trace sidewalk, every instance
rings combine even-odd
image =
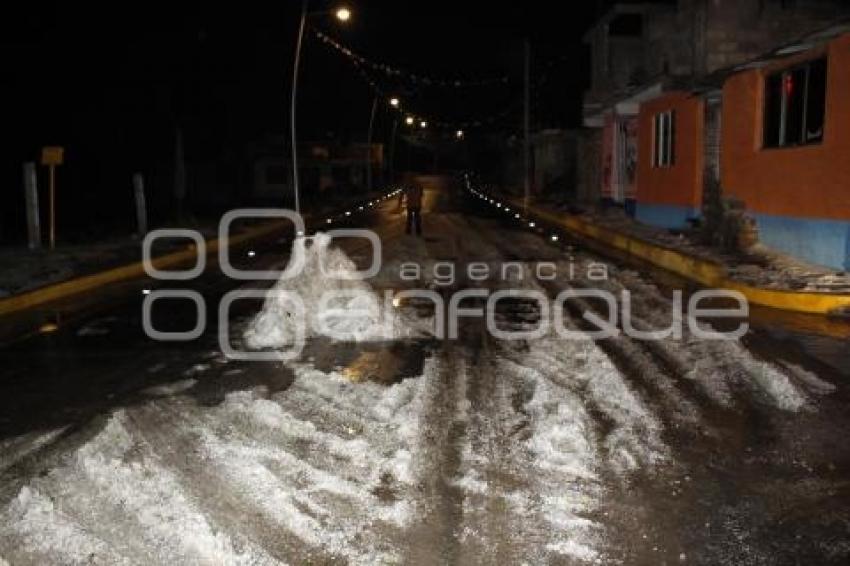
[[[757,245],[745,253],[729,254],[699,243],[685,234],[674,234],[668,231],[639,223],[621,213],[571,212],[567,205],[539,200],[528,205],[529,214],[558,227],[578,237],[680,275],[703,286],[738,290],[753,304],[788,311],[842,317],[850,316],[850,275],[803,262],[791,257],[771,251]],[[517,207],[522,208],[522,198],[503,197]]]
[[[32,251],[22,247],[0,249],[0,316],[98,288],[111,283],[147,277],[142,262],[142,240],[127,237],[83,245],[61,246],[52,251],[44,249]],[[235,247],[270,237],[284,228],[287,222],[282,220],[247,220],[229,237],[228,246]],[[195,261],[195,249],[184,240],[157,242],[153,264],[159,270],[170,268]],[[313,215],[325,217],[329,210],[340,209],[382,197],[386,193],[371,193],[323,203]],[[185,226],[201,233],[206,241],[207,254],[214,257],[219,248],[217,224]],[[312,215],[304,213],[305,222]]]
[[[31,250],[21,246],[0,248],[0,299],[31,291],[74,278],[108,270],[142,260],[142,239],[134,237],[116,237],[105,241],[94,242],[86,244],[60,245],[54,250],[45,249]],[[165,241],[157,245],[157,251],[162,255],[176,251],[185,246],[186,242],[172,241]],[[192,226],[187,228],[197,230],[207,239],[215,237],[215,227],[206,226],[202,227]]]
[[[727,253],[696,241],[698,234],[683,232],[677,233],[638,222],[614,208],[609,213],[583,212],[577,216],[587,222],[668,248],[724,266],[729,277],[741,282],[765,288],[813,292],[850,293],[850,275],[830,268],[809,264],[804,261],[769,249],[759,244],[739,253]],[[553,209],[552,203],[538,202],[537,205],[549,209]]]
[[[139,260],[141,256],[141,246],[140,241],[128,238],[86,245],[62,246],[52,251],[44,249],[32,250],[22,247],[9,247],[0,249],[0,298],[4,298],[78,276]]]

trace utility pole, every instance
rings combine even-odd
[[[177,219],[179,222],[183,222],[184,207],[184,203],[186,195],[186,169],[184,147],[182,128],[178,127],[175,130],[174,176],[174,181],[173,190],[175,199]]]
[[[395,161],[396,141],[398,126],[398,117],[396,117],[393,122],[389,154],[389,177],[388,184],[393,185],[395,181]]]
[[[373,99],[371,110],[367,136],[366,161],[367,194],[372,192],[372,168],[371,155],[374,121],[378,102],[378,98],[376,95]]]
[[[524,182],[524,188],[523,209],[525,214],[527,214],[529,204],[531,184],[530,173],[530,69],[531,49],[529,40],[526,37],[524,47],[524,108],[523,125],[524,129],[523,152]]]

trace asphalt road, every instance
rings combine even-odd
[[[582,342],[549,336],[526,340],[497,339],[477,315],[461,318],[457,340],[439,340],[425,332],[435,314],[426,304],[403,301],[394,312],[415,331],[387,337],[341,342],[311,336],[300,358],[284,363],[228,360],[218,349],[217,301],[237,284],[213,272],[190,285],[205,296],[211,324],[202,337],[189,343],[157,343],[142,333],[140,291],[59,325],[58,330],[1,347],[0,361],[0,564],[672,564],[850,564],[850,426],[847,341],[812,338],[758,319],[742,341],[703,341],[691,335],[654,341],[623,337]],[[605,264],[609,278],[592,284],[612,292],[631,291],[635,325],[662,329],[671,317],[669,280],[588,253],[563,237],[557,242],[481,205],[458,189],[426,191],[425,238],[405,237],[401,213],[392,201],[342,218],[346,226],[373,226],[383,242],[383,269],[369,285],[377,292],[424,287],[447,299],[460,289],[525,289],[554,296],[564,289],[587,287],[590,265]],[[494,317],[503,330],[527,330],[539,323],[540,309],[526,299],[501,302]],[[194,308],[175,301],[153,312],[157,329],[181,330],[193,325]],[[522,280],[472,279],[464,268],[475,261],[498,267],[513,261],[527,267]],[[236,345],[261,305],[245,300],[228,317]],[[288,241],[240,260],[247,266],[283,264]],[[602,308],[592,301],[570,304],[564,315],[569,328],[585,328],[582,313]],[[354,239],[339,243],[358,266],[369,262],[368,246]],[[531,276],[539,262],[555,262],[558,276],[543,280]],[[420,281],[405,281],[399,273],[409,261],[423,266]],[[327,282],[319,276],[305,283],[318,289]],[[454,282],[446,283],[448,264],[455,265]]]

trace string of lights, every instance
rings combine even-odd
[[[505,108],[492,114],[474,120],[460,121],[433,120],[426,117],[423,113],[414,111],[410,108],[401,109],[400,105],[392,105],[396,110],[405,115],[405,120],[408,125],[419,125],[423,124],[441,129],[454,130],[460,130],[491,125],[506,117],[516,108],[519,102],[515,102]],[[351,59],[352,65],[361,78],[373,91],[378,97],[392,99],[388,93],[368,72],[365,66],[355,59]]]
[[[495,125],[506,119],[522,105],[522,100],[518,99],[502,109],[488,115],[469,120],[453,121],[429,119],[425,114],[415,111],[407,105],[403,109],[398,98],[390,97],[388,93],[368,71],[373,71],[385,74],[390,78],[397,79],[404,73],[397,69],[389,68],[372,62],[355,53],[321,31],[313,29],[313,35],[322,42],[347,58],[358,74],[379,98],[388,98],[393,108],[405,116],[405,123],[409,126],[430,127],[455,131],[458,137],[462,137],[464,130]],[[556,57],[543,64],[544,71],[538,75],[531,88],[532,94],[531,106],[536,108],[540,99],[542,87],[549,81],[553,68],[564,60]],[[470,86],[476,81],[455,81],[462,86]],[[490,82],[509,82],[498,79]],[[485,84],[482,80],[476,84]],[[413,75],[421,79],[420,75]]]
[[[513,102],[502,109],[491,114],[471,120],[461,121],[450,121],[434,120],[431,122],[435,127],[455,130],[457,129],[464,130],[472,128],[478,128],[495,125],[501,122],[510,116],[522,106],[522,99],[518,99]],[[555,67],[563,61],[563,59],[553,59],[543,64],[544,71],[539,75],[531,86],[532,98],[530,102],[532,109],[538,107],[541,99],[544,85],[548,83],[552,76],[552,72]],[[373,88],[376,88],[376,92],[380,92],[379,86],[378,88],[372,80]]]
[[[312,28],[312,33],[317,39],[358,64],[383,74],[396,80],[405,81],[417,86],[423,86],[449,88],[487,87],[499,84],[507,84],[511,82],[508,76],[478,79],[440,78],[416,73],[383,63],[373,61],[352,50],[335,39],[317,29]]]

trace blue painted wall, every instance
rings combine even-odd
[[[767,246],[777,250],[800,258],[812,263],[833,268],[837,270],[850,270],[850,221],[846,221],[791,217],[762,214],[755,214],[759,232],[759,240]]]
[[[832,268],[841,271],[850,271],[850,221],[790,217],[755,213],[761,243],[773,249],[799,258],[811,263]],[[682,229],[688,227],[688,219],[699,216],[699,211],[690,207],[674,205],[650,204],[638,202],[636,206],[636,219],[643,223],[666,229]]]
[[[682,229],[688,227],[687,219],[699,216],[699,212],[691,207],[676,205],[656,204],[652,204],[637,202],[636,207],[636,219],[643,223],[667,229]]]

